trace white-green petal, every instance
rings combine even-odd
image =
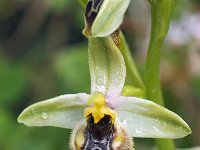
[[[127,9],[130,2],[130,0],[104,0],[104,1],[99,11],[97,16],[94,21],[91,29],[91,33],[93,37],[104,37],[109,35],[115,31],[121,24],[122,23],[124,14]]]
[[[200,146],[198,147],[186,148],[179,148],[176,150],[200,150]]]
[[[89,63],[90,67],[91,85],[91,93],[96,92],[100,92],[105,95],[107,99],[111,99],[115,97],[120,95],[125,81],[126,71],[125,63],[120,51],[111,38],[112,37],[106,37],[104,38],[89,38]]]
[[[110,102],[110,105],[117,111],[118,115],[118,117],[121,122],[126,128],[131,136],[136,137],[157,138],[168,138],[170,139],[181,138],[189,134],[191,134],[191,130],[187,124],[181,117],[169,110],[151,101],[146,100],[134,97],[124,97],[122,96]]]
[[[84,93],[78,93],[80,94],[75,94],[63,95],[43,101],[34,104],[30,106],[23,111],[18,118],[18,123],[23,123],[28,126],[51,126],[65,128],[73,129],[75,125],[79,122],[84,118],[83,113],[84,109],[87,105],[87,99],[90,96]]]

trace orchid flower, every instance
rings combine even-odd
[[[110,36],[98,38],[94,37],[92,28],[95,17],[91,19],[94,20],[90,23],[83,32],[87,35],[89,42],[89,52],[88,50],[91,82],[91,93],[89,94],[83,93],[63,95],[34,104],[25,109],[20,115],[17,122],[23,123],[28,126],[50,126],[73,129],[70,146],[74,150],[78,150],[82,149],[87,150],[97,149],[108,150],[112,149],[117,150],[133,150],[133,144],[132,137],[165,138],[171,138],[171,139],[184,137],[192,132],[186,122],[181,117],[167,109],[149,100],[133,97],[121,96],[121,93],[124,86],[126,74],[126,68],[123,56],[120,51],[120,41],[117,32],[111,31],[106,29],[106,34],[112,33]],[[91,9],[87,9],[86,14],[90,13]],[[95,7],[93,2],[91,7]]]
[[[110,36],[103,38],[89,38],[89,62],[91,78],[91,94],[82,93],[74,94],[69,94],[63,95],[47,100],[34,104],[25,109],[18,118],[18,122],[23,123],[28,126],[51,126],[71,129],[75,129],[71,139],[72,139],[71,144],[74,149],[78,149],[77,146],[82,147],[85,142],[85,135],[77,135],[91,124],[91,119],[92,117],[93,128],[104,120],[106,116],[109,117],[109,124],[113,125],[116,130],[113,130],[112,137],[109,142],[114,141],[112,147],[128,146],[132,146],[132,142],[130,137],[168,138],[180,138],[192,133],[189,127],[181,117],[165,108],[151,101],[135,97],[120,96],[125,80],[126,72],[124,60],[118,48]],[[92,146],[91,142],[90,145],[84,145],[87,146]]]

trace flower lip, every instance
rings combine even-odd
[[[112,119],[109,115],[105,115],[99,122],[95,124],[94,121],[94,120],[93,116],[90,115],[87,121],[87,127],[90,131],[91,134],[92,132],[93,138],[94,139],[98,140],[100,141],[104,139],[110,132],[114,132],[114,124],[112,123]]]

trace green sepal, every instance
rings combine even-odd
[[[63,95],[43,101],[34,104],[28,107],[19,115],[18,120],[19,123],[23,123],[28,126],[51,126],[65,128],[73,129],[75,125],[79,123],[84,117],[83,115],[84,109],[87,105],[87,101],[89,97],[89,95],[82,93],[78,93],[80,94],[73,94]]]
[[[125,81],[126,71],[125,63],[122,55],[120,51],[113,41],[111,37],[107,37],[103,38],[89,38],[89,64],[90,68],[91,86],[91,93],[96,92],[100,92],[106,96],[106,98],[110,98],[115,97],[120,95]]]
[[[123,123],[127,130],[129,134],[133,137],[159,138],[172,139],[181,138],[186,136],[189,134],[191,134],[191,130],[187,123],[179,116],[173,112],[151,101],[139,98],[133,97],[128,97],[122,96],[113,100],[112,105],[111,105],[117,112],[119,120]]]

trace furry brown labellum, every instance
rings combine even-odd
[[[109,115],[105,115],[99,122],[95,124],[94,122],[94,118],[92,116],[88,117],[87,122],[85,123],[80,124],[78,128],[73,132],[71,140],[71,149],[74,150],[133,150],[133,145],[132,138],[128,136],[125,129],[117,123],[113,124]]]

